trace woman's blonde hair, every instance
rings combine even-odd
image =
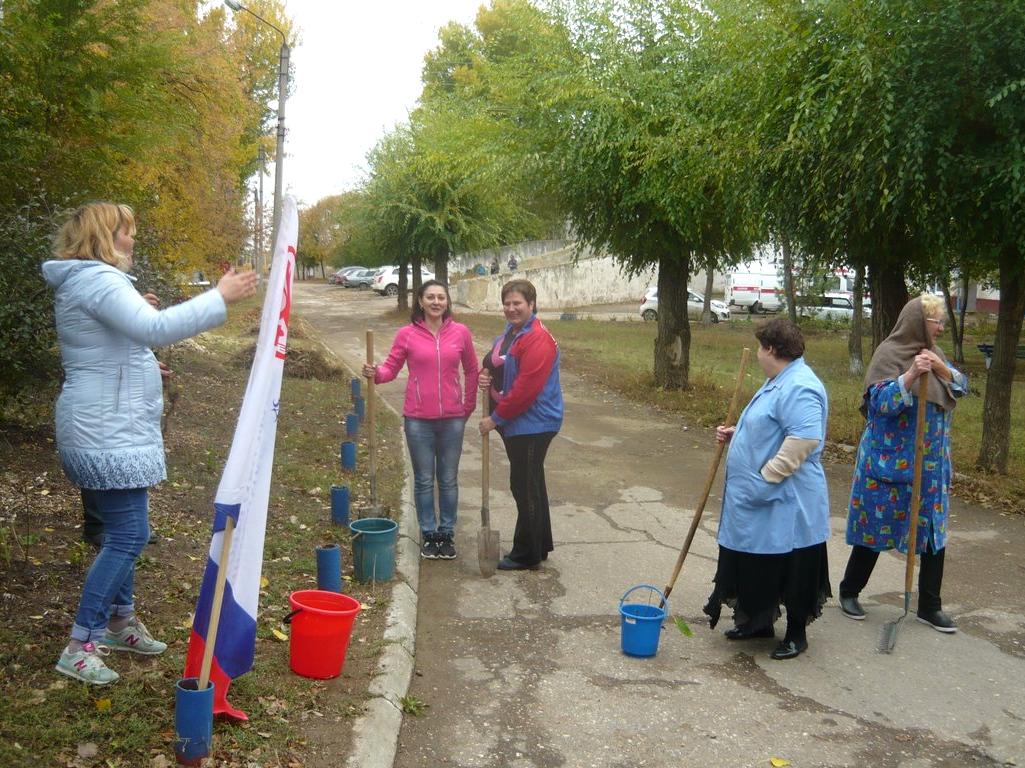
[[[117,251],[114,245],[114,234],[120,229],[131,236],[135,236],[136,228],[134,214],[130,206],[105,202],[94,202],[81,205],[57,232],[53,247],[53,255],[58,259],[98,260],[126,271],[130,266],[130,254],[123,254]]]
[[[945,309],[944,304],[942,299],[934,294],[928,293],[923,293],[920,298],[924,316],[928,318],[939,319],[943,314]]]

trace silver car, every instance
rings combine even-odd
[[[641,317],[646,321],[656,321],[658,316],[658,287],[649,287],[642,299],[639,310]],[[689,320],[701,321],[704,307],[704,295],[689,290],[687,308]],[[729,307],[722,302],[714,299],[710,301],[711,318],[713,323],[728,321],[730,317]]]

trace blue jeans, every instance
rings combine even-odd
[[[110,616],[130,616],[134,614],[133,590],[135,564],[149,537],[148,512],[148,488],[99,490],[82,489],[83,501],[95,510],[102,522],[104,534],[102,546],[87,574],[71,635],[73,639],[83,642],[103,640]]]
[[[466,419],[458,418],[431,420],[406,417],[404,428],[414,473],[414,495],[417,514],[422,535],[436,532],[444,536],[452,536],[456,524],[458,500],[458,485],[457,478]],[[440,519],[436,523],[434,496],[435,477],[439,493],[438,506]]]

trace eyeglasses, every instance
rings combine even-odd
[[[941,319],[927,318],[926,317],[926,322],[933,323],[934,323],[941,326],[945,325],[945,321]]]

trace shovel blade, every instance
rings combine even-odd
[[[488,528],[482,528],[478,533],[478,560],[481,573],[483,577],[490,578],[496,571],[500,555],[500,546],[499,531]]]

